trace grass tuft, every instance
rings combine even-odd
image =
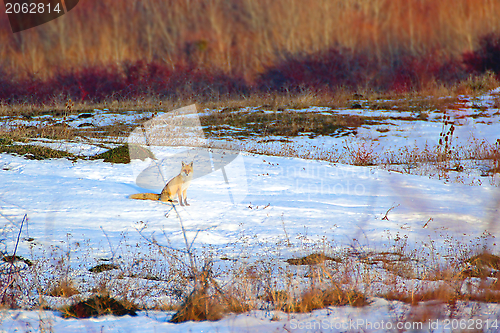
[[[180,310],[175,313],[170,322],[175,323],[179,323],[187,321],[213,321],[221,319],[223,317],[225,310],[224,305],[219,302],[219,300],[213,297],[203,290],[195,290],[184,302],[180,307]]]
[[[81,301],[61,310],[65,318],[82,318],[97,317],[105,315],[111,315],[122,316],[127,315],[136,316],[136,307],[132,304],[128,304],[127,302],[119,301],[108,296],[94,296],[84,301]]]
[[[490,277],[494,276],[496,271],[497,273],[500,269],[500,257],[496,255],[489,253],[483,253],[476,255],[467,260],[468,265],[469,263],[469,268],[461,272],[462,277],[472,277],[483,278]]]
[[[79,294],[79,292],[72,281],[69,281],[65,279],[59,281],[58,282],[48,293],[49,296],[58,297],[71,297],[71,296]]]
[[[355,289],[351,289],[345,290],[338,287],[334,287],[326,291],[315,289],[310,290],[303,293],[299,301],[295,305],[293,312],[309,312],[316,309],[321,309],[330,306],[342,306],[347,305],[357,307],[361,307],[370,304],[364,294]]]
[[[319,253],[314,253],[307,256],[299,258],[295,258],[287,259],[286,262],[291,265],[314,265],[322,263],[326,260],[338,262],[340,262],[340,259],[327,256],[323,254]]]

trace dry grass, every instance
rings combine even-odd
[[[345,290],[338,287],[333,287],[326,290],[313,289],[304,291],[299,300],[298,300],[291,305],[289,309],[285,308],[291,312],[310,312],[316,309],[322,309],[329,306],[343,306],[347,305],[357,307],[367,306],[369,303],[365,295],[355,289]]]
[[[106,295],[102,296],[96,295],[84,301],[79,302],[61,310],[65,318],[83,318],[96,317],[106,315],[111,315],[120,316],[127,315],[136,316],[136,306],[126,301],[118,301]]]
[[[348,159],[351,164],[359,166],[371,166],[377,164],[379,158],[379,154],[375,152],[376,143],[371,141],[363,141],[359,143],[356,142],[352,143],[345,141],[344,144],[344,148],[347,154]]]
[[[320,264],[324,262],[325,260],[338,262],[340,259],[327,256],[321,253],[314,253],[307,256],[299,258],[287,259],[286,262],[291,265],[311,265]]]
[[[63,280],[59,280],[53,288],[48,291],[48,295],[50,296],[57,297],[71,297],[71,296],[79,294],[79,290],[75,287],[75,283],[72,281]]]
[[[388,300],[395,300],[400,301],[414,305],[416,305],[422,302],[437,301],[441,303],[454,303],[459,299],[460,295],[456,290],[445,284],[441,284],[439,287],[431,289],[417,290],[400,291],[392,290],[384,294],[379,295]]]
[[[467,260],[469,267],[465,270],[460,273],[464,278],[469,277],[475,277],[479,278],[494,277],[496,276],[496,272],[500,270],[500,256],[495,255],[486,252],[473,256]]]
[[[460,302],[500,302],[499,266],[500,260],[497,255],[479,251],[476,245],[461,244],[450,248],[444,262],[433,259],[439,257],[430,249],[409,248],[407,238],[397,235],[393,239],[392,251],[378,251],[359,253],[350,249],[341,250],[330,248],[324,241],[312,246],[323,249],[299,258],[279,261],[272,256],[249,262],[232,261],[228,267],[227,260],[218,260],[211,251],[196,257],[206,263],[199,271],[193,271],[183,254],[148,242],[140,247],[128,247],[119,269],[90,271],[84,280],[71,278],[83,274],[80,268],[75,269],[70,247],[61,254],[58,249],[29,259],[32,264],[24,269],[22,277],[16,274],[5,290],[1,305],[8,308],[48,306],[42,295],[65,299],[68,305],[59,307],[66,317],[85,317],[109,314],[132,314],[141,309],[176,309],[171,322],[218,320],[230,313],[239,313],[260,309],[302,313],[333,306],[370,306],[370,296],[412,304],[411,311],[405,315],[406,320],[426,320],[448,316],[444,306],[452,309]],[[169,295],[171,302],[146,302],[154,295]],[[24,299],[38,294],[38,301],[28,306]],[[0,274],[0,283],[6,282],[6,275]],[[84,299],[80,296],[90,293],[94,296]],[[90,267],[89,263],[81,262],[82,267]],[[49,259],[60,256],[56,262]],[[47,276],[46,272],[53,272],[53,276]]]
[[[340,136],[355,132],[356,128],[364,124],[372,124],[378,122],[370,117],[366,117],[350,115],[337,115],[332,112],[324,112],[320,113],[288,111],[281,109],[277,111],[254,110],[246,112],[245,111],[235,112],[229,109],[224,109],[223,111],[210,114],[201,118],[202,125],[209,127],[208,135],[214,136],[221,134],[228,130],[234,132],[233,127],[236,127],[236,132],[231,136],[242,137],[246,137],[259,136],[263,137],[272,136],[278,136],[293,137],[301,134],[310,136],[325,135]]]
[[[200,117],[206,137],[218,139],[222,138],[243,139],[239,144],[241,149],[253,153],[321,160],[364,166],[378,165],[392,171],[429,176],[441,179],[469,183],[479,183],[485,180],[495,185],[495,175],[500,171],[500,143],[472,138],[469,143],[462,145],[456,143],[454,122],[450,116],[454,109],[465,107],[459,96],[443,98],[436,96],[426,97],[417,93],[387,96],[368,92],[364,95],[355,95],[340,91],[330,99],[321,97],[314,105],[323,107],[317,110],[301,111],[289,108],[293,105],[297,106],[297,99],[304,98],[308,104],[318,96],[311,92],[296,96],[276,93],[254,96],[247,99],[223,99],[200,104],[201,108],[212,107],[210,114]],[[170,111],[171,102],[144,100],[141,105],[150,112],[138,121],[124,122],[117,120],[112,124],[78,127],[66,125],[68,115],[79,120],[93,117],[94,111],[86,111],[95,107],[104,107],[105,103],[92,105],[75,103],[69,100],[53,110],[31,106],[27,111],[30,115],[23,115],[23,106],[3,106],[4,111],[12,110],[16,115],[4,119],[0,131],[0,151],[22,155],[32,159],[63,158],[75,159],[83,157],[60,150],[33,144],[32,139],[60,140],[91,143],[98,139],[97,145],[106,148],[103,143],[121,143],[131,130],[159,112]],[[426,121],[430,109],[443,115],[442,129],[437,146],[414,147],[410,146],[379,152],[377,141],[369,140],[358,141],[347,139],[340,145],[327,146],[293,142],[290,138],[304,136],[312,138],[320,135],[337,137],[354,134],[361,125],[383,126],[393,120],[414,121]],[[348,109],[360,103],[362,108],[419,112],[416,116],[395,116],[339,115],[333,105],[343,105],[340,109]],[[129,163],[127,147],[119,147],[92,158],[101,158],[112,163]],[[52,113],[51,122],[32,126],[16,124],[17,119],[38,121],[37,117]],[[129,105],[140,105],[139,101],[133,102],[115,102],[108,112],[112,115],[126,111]],[[487,169],[474,169],[473,160],[488,165]],[[471,181],[469,175],[481,172],[477,175],[489,177]],[[143,155],[153,157],[146,150]],[[388,130],[381,126],[380,131]]]
[[[231,312],[243,312],[255,309],[273,309],[291,312],[306,312],[330,306],[369,306],[368,297],[377,296],[423,306],[411,312],[410,318],[428,319],[444,314],[422,303],[431,302],[453,306],[457,301],[500,302],[499,257],[457,244],[450,249],[453,259],[445,263],[453,268],[443,268],[443,264],[428,259],[429,257],[408,248],[407,242],[398,235],[395,239],[394,251],[369,252],[362,256],[332,248],[280,262],[274,257],[255,263],[237,263],[222,273],[206,269],[197,275],[179,253],[150,243],[143,245],[150,252],[132,253],[119,265],[98,266],[86,262],[85,272],[90,267],[113,268],[109,271],[97,269],[86,283],[72,279],[70,250],[55,265],[48,260],[54,257],[54,253],[45,253],[45,257],[32,258],[33,265],[25,268],[29,279],[26,283],[18,272],[6,279],[6,275],[0,273],[0,288],[3,292],[2,306],[13,308],[20,306],[21,300],[36,292],[40,294],[45,290],[54,297],[70,297],[79,291],[95,293],[91,303],[80,302],[72,316],[112,313],[113,299],[105,299],[104,305],[98,305],[101,295],[120,296],[122,300],[132,296],[141,309],[152,308],[144,301],[155,292],[172,296],[172,303],[155,305],[159,308],[174,308],[178,311],[171,321],[178,322],[188,320],[216,320]],[[371,165],[385,160],[389,163],[411,163],[433,161],[441,164],[444,171],[457,159],[470,158],[491,160],[498,170],[500,143],[478,142],[467,147],[458,147],[453,144],[454,126],[448,119],[444,122],[439,146],[403,150],[389,157],[377,155],[370,143],[346,146],[348,162],[359,165]],[[225,123],[237,126],[260,122],[284,122],[280,115],[285,113],[292,122],[276,127],[277,133],[294,133],[294,126],[302,124],[312,131],[319,131],[325,117],[312,114],[293,116],[283,110],[267,114],[241,112],[244,101],[234,101],[210,120],[215,127]],[[17,128],[1,137],[0,146],[11,147],[14,140],[26,140],[44,129]],[[346,117],[332,117],[333,124],[348,127],[367,122],[384,120],[350,116]],[[338,162],[341,154],[333,150],[309,151],[305,157],[322,159]],[[299,149],[284,144],[277,154],[299,156]],[[394,107],[393,102],[369,100],[371,107],[379,103],[381,108]],[[422,284],[400,288],[400,280],[419,280]],[[383,284],[387,290],[382,293],[372,291],[371,285],[375,282]],[[42,276],[42,272],[55,272],[50,282]],[[201,256],[211,263],[221,263],[215,257]],[[424,101],[416,100],[414,108],[427,107]],[[64,106],[61,111],[76,113],[75,107]],[[407,108],[410,104],[405,100],[400,108]],[[481,279],[480,285],[474,285],[474,279]],[[235,110],[244,117],[232,116]],[[282,101],[271,108],[290,102]],[[265,131],[256,125],[253,129]],[[34,306],[43,306],[42,300]],[[16,261],[14,256],[6,257]],[[462,287],[472,285],[468,290]],[[90,308],[99,310],[87,312]]]
[[[378,59],[386,58],[393,59],[402,54],[434,54],[438,57],[447,58],[477,46],[479,37],[487,33],[500,31],[500,5],[494,0],[459,0],[402,2],[393,0],[357,1],[352,2],[324,0],[306,1],[233,0],[229,1],[216,0],[187,3],[175,0],[163,1],[125,1],[117,5],[92,0],[81,3],[68,14],[51,23],[13,35],[10,31],[6,14],[0,18],[0,40],[3,46],[1,53],[2,66],[22,75],[42,74],[46,75],[64,69],[100,64],[113,64],[142,59],[146,61],[158,60],[171,64],[181,61],[221,69],[226,72],[243,71],[250,77],[267,65],[281,60],[289,54],[308,53],[339,46],[368,52]]]
[[[57,150],[46,147],[28,144],[23,145],[15,144],[2,144],[6,141],[12,141],[9,139],[4,139],[0,138],[0,153],[6,153],[19,155],[24,156],[29,159],[34,159],[38,160],[54,158],[67,158],[72,160],[76,159],[76,156],[72,154],[65,151]]]

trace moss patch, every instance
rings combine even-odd
[[[123,145],[111,149],[103,153],[94,156],[90,159],[102,159],[106,162],[115,163],[120,163],[125,164],[130,163],[131,159],[130,158],[131,154],[135,158],[139,159],[144,160],[148,158],[156,159],[153,153],[147,149],[140,146],[134,145]]]
[[[37,160],[41,160],[53,158],[62,158],[75,159],[77,158],[74,154],[67,152],[50,148],[43,146],[28,144],[17,144],[11,139],[7,137],[0,137],[0,153],[16,154],[22,156],[28,159]]]
[[[9,263],[20,262],[24,262],[26,265],[31,266],[34,264],[28,259],[24,258],[20,256],[14,255],[15,256],[9,255],[4,255],[2,259],[2,261]]]
[[[89,269],[90,272],[95,273],[99,273],[105,271],[113,270],[114,269],[118,269],[119,267],[113,264],[100,264]]]
[[[237,112],[228,112],[224,111],[201,117],[200,119],[205,131],[207,135],[215,135],[226,132],[236,137],[261,136],[275,135],[280,136],[295,136],[306,133],[316,136],[317,135],[342,136],[352,132],[360,126],[367,124],[379,124],[384,120],[379,117],[365,117],[354,115],[339,115],[332,112],[314,113],[316,112],[305,112],[285,111],[281,112],[267,111]]]

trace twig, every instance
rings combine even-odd
[[[195,241],[197,237],[200,232],[204,232],[210,230],[210,229],[214,229],[216,226],[211,226],[205,229],[198,229],[197,228],[196,233],[192,240],[190,244],[190,249],[192,248]]]
[[[107,234],[101,225],[100,228],[104,234],[107,239],[108,243],[110,247],[111,253],[112,254],[111,261],[114,262],[115,252],[113,249],[111,242]]]
[[[188,254],[188,252],[184,250],[182,250],[172,247],[168,245],[160,244],[155,240],[154,240],[151,238],[146,237],[142,232],[142,230],[140,230],[137,228],[135,228],[136,230],[143,239],[150,243],[158,246],[161,247],[176,251],[186,254]]]
[[[179,219],[179,221],[183,235],[186,247],[186,251],[189,257],[190,261],[191,267],[193,270],[193,271],[197,271],[196,268],[194,257],[191,251],[187,237],[187,234],[181,217],[177,209],[176,205],[172,203],[173,208],[175,211]]]
[[[23,225],[25,221],[27,218],[27,214],[25,214],[22,220],[21,224],[17,238],[14,250],[12,257],[10,261],[10,265],[8,275],[8,281],[5,286],[2,292],[2,304],[5,297],[5,296],[9,287],[13,284],[14,280],[13,276],[14,270],[15,269],[13,269],[17,251],[18,246],[20,238],[20,236],[22,232]]]
[[[387,213],[386,211],[384,218],[383,216],[382,220],[388,220],[386,221],[390,220],[388,218],[388,213],[395,208],[400,206],[400,204],[393,206],[387,210]]]
[[[19,232],[17,238],[15,246],[14,252],[13,256],[14,254],[14,257],[17,251],[18,246],[20,238],[20,236],[22,232],[23,225],[25,221],[27,218],[27,214],[25,214],[22,220]]]
[[[283,228],[287,242],[287,247],[291,247],[292,245],[290,241],[289,237],[286,230],[283,216],[283,212],[281,215],[281,219]]]

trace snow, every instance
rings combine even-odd
[[[134,123],[138,121],[152,117],[153,113],[151,112],[143,112],[139,113],[135,111],[111,112],[106,109],[95,109],[91,112],[82,114],[68,114],[61,118],[57,118],[50,115],[35,116],[28,118],[20,117],[14,118],[7,116],[0,117],[4,119],[6,123],[4,126],[44,126],[64,123],[69,126],[73,127],[90,126],[106,126],[113,125],[117,123]]]
[[[471,186],[418,175],[403,174],[374,167],[355,166],[316,160],[236,152],[230,163],[207,173],[206,157],[200,148],[195,152],[184,146],[167,147],[151,146],[162,162],[133,160],[131,164],[112,164],[101,161],[54,159],[35,161],[0,153],[0,242],[5,253],[12,253],[23,216],[28,217],[17,254],[27,258],[55,249],[71,248],[72,257],[84,257],[82,261],[72,263],[76,267],[101,259],[127,255],[124,251],[115,253],[124,244],[144,243],[143,237],[155,238],[158,242],[179,249],[184,249],[185,245],[179,222],[180,217],[193,248],[202,249],[207,246],[220,250],[230,259],[256,260],[270,250],[280,261],[292,257],[301,246],[290,248],[278,245],[285,241],[314,243],[325,237],[340,249],[350,247],[363,251],[387,248],[388,235],[407,235],[411,246],[418,249],[430,239],[444,252],[447,240],[465,243],[481,239],[486,231],[499,238],[498,217],[499,188],[485,181],[481,186]],[[167,331],[176,332],[341,332],[351,331],[382,332],[391,331],[386,327],[372,327],[383,322],[395,325],[413,308],[403,303],[374,298],[368,307],[333,307],[304,314],[291,314],[264,310],[229,315],[217,322],[188,322],[180,324],[167,323],[173,313],[166,311],[139,311],[137,318],[108,316],[89,319],[64,319],[56,311],[1,310],[0,315],[0,331],[111,332]],[[409,142],[421,146],[439,138],[443,124],[437,121],[391,121],[389,133],[376,132],[372,126],[358,130],[358,139],[376,138],[381,147],[404,147]],[[180,162],[164,164],[167,158],[193,158],[195,177],[188,191],[189,207],[177,207],[177,215],[167,203],[127,199],[129,195],[141,192],[159,192],[165,181],[180,171]],[[466,119],[457,125],[457,140],[470,141],[470,133],[493,143],[498,137],[498,110],[492,110],[489,96],[476,101],[466,102],[489,106],[487,121]],[[497,332],[500,309],[499,305],[470,302],[462,305],[463,318],[479,321],[491,332]],[[60,142],[58,147],[90,155],[101,152],[103,148],[90,144]],[[339,138],[292,138],[295,143],[305,142],[328,145],[340,144]],[[451,323],[442,322],[426,331],[439,332],[452,332]],[[160,174],[143,173],[156,167],[161,168]],[[88,245],[86,250],[76,247],[76,243]],[[76,118],[70,121],[77,127],[81,119]],[[138,119],[127,113],[124,120]],[[34,244],[26,240],[28,236],[35,239]],[[99,121],[107,121],[103,114]],[[163,177],[161,184],[154,182]]]
[[[77,141],[79,142],[67,142],[63,140],[32,139],[29,143],[23,143],[21,142],[15,143],[21,145],[38,145],[51,148],[51,149],[65,151],[75,155],[84,156],[93,156],[104,152],[117,146],[112,144],[106,144],[106,147],[98,146],[94,143],[95,144],[89,144],[85,142]]]
[[[83,319],[64,319],[52,312],[42,311],[27,311],[11,310],[3,311],[0,315],[0,329],[10,332],[28,331],[79,332],[200,332],[206,333],[239,332],[293,332],[297,333],[316,332],[364,332],[377,333],[401,331],[414,332],[454,332],[461,327],[472,328],[481,327],[483,332],[497,332],[499,328],[497,313],[500,309],[499,305],[487,304],[458,305],[464,312],[472,314],[470,318],[464,319],[433,319],[427,322],[411,321],[402,321],[398,319],[411,309],[408,305],[373,298],[371,306],[360,308],[344,307],[323,309],[304,314],[291,314],[275,311],[270,312],[254,311],[248,313],[228,316],[216,322],[187,322],[179,324],[167,323],[173,313],[156,311],[139,312],[137,317],[125,316],[121,317],[105,316],[99,318]],[[473,315],[474,311],[481,312],[481,316]]]
[[[493,207],[492,196],[497,188],[488,184],[474,187],[455,183],[444,184],[439,180],[385,171],[374,167],[362,167],[293,158],[265,156],[243,153],[225,169],[230,183],[235,179],[231,191],[237,204],[231,204],[227,185],[220,170],[195,178],[188,192],[190,207],[180,207],[180,214],[185,224],[193,230],[211,228],[199,237],[209,237],[213,244],[225,245],[236,241],[243,222],[244,231],[270,243],[283,237],[282,217],[290,235],[299,235],[306,228],[309,236],[318,237],[324,234],[344,245],[361,233],[368,234],[364,243],[373,246],[382,246],[381,239],[387,230],[394,233],[402,227],[418,241],[426,237],[429,232],[445,229],[458,238],[463,232],[474,238],[480,236],[484,230],[493,231],[486,220],[488,210]],[[21,221],[23,214],[28,214],[30,236],[50,242],[65,239],[68,232],[78,241],[90,236],[95,246],[107,242],[99,227],[105,228],[113,241],[123,232],[128,232],[134,240],[135,223],[146,220],[149,232],[165,230],[175,233],[180,227],[174,213],[169,219],[163,216],[170,206],[156,202],[132,201],[127,198],[130,194],[146,191],[135,184],[134,171],[135,163],[144,164],[152,161],[135,161],[130,165],[105,163],[101,161],[69,161],[64,159],[37,161],[31,161],[18,157],[2,154],[0,160],[2,214],[11,214],[10,220]],[[380,220],[384,213],[395,204],[402,205],[391,211],[391,219],[381,227]],[[181,234],[170,239],[175,247],[183,247]],[[434,219],[430,227],[423,230],[422,226],[430,218]],[[268,205],[267,209],[253,209],[248,207]],[[6,237],[14,242],[14,233]]]
[[[291,158],[241,154],[249,191],[240,195],[240,202],[232,206],[224,195],[227,191],[221,175],[216,172],[195,179],[187,193],[191,206],[179,209],[191,240],[197,230],[203,230],[195,240],[195,248],[207,244],[222,248],[229,257],[240,258],[243,244],[238,243],[241,230],[251,236],[248,253],[256,256],[265,249],[262,244],[271,248],[284,237],[282,218],[289,237],[293,240],[304,234],[313,239],[318,239],[323,235],[337,242],[340,247],[351,245],[355,237],[365,249],[384,248],[388,233],[407,233],[417,245],[431,235],[440,241],[436,234],[447,233],[464,242],[480,236],[485,229],[492,231],[487,219],[488,207],[494,207],[492,200],[498,188],[487,185],[476,187],[459,184],[444,184],[439,180],[388,172],[374,168],[360,167]],[[29,235],[45,246],[57,245],[71,234],[72,243],[89,241],[96,257],[109,259],[112,255],[108,241],[116,247],[125,231],[130,243],[141,240],[136,228],[137,222],[144,221],[148,223],[147,234],[164,230],[170,235],[170,245],[183,249],[183,240],[175,214],[164,217],[168,207],[158,202],[132,201],[126,196],[141,191],[134,183],[133,165],[110,164],[99,161],[81,161],[73,162],[62,159],[38,161],[31,161],[18,157],[2,154],[0,158],[1,196],[1,211],[5,222],[12,225],[7,235],[7,248],[11,253],[22,215],[29,214]],[[144,313],[137,317],[106,317],[95,319],[67,320],[50,311],[4,311],[1,328],[12,332],[14,327],[39,329],[37,325],[49,325],[56,332],[81,330],[88,331],[101,330],[119,332],[133,332],[142,329],[186,332],[283,331],[284,325],[294,332],[307,332],[307,329],[292,329],[293,319],[298,318],[295,327],[308,327],[313,321],[334,319],[345,323],[351,318],[363,318],[379,322],[381,313],[388,322],[394,314],[378,304],[383,300],[378,300],[364,311],[349,307],[316,311],[311,314],[293,315],[280,314],[280,321],[272,321],[261,312],[231,316],[219,322],[174,324],[165,323],[166,314],[151,315]],[[18,250],[19,255],[30,257],[29,245],[24,243]],[[401,205],[389,212],[389,222],[381,220],[387,210],[397,204]],[[285,251],[281,251],[280,260],[294,255]],[[422,229],[429,217],[433,219],[428,228]],[[321,330],[325,332],[342,332],[335,329]]]

